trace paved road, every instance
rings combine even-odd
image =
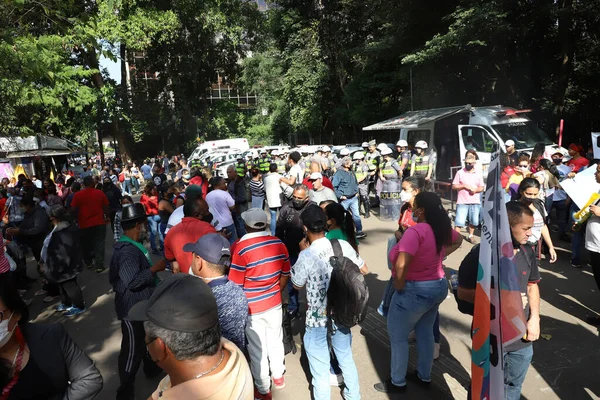
[[[542,334],[550,335],[535,344],[534,362],[528,373],[523,393],[524,398],[531,400],[576,399],[600,398],[598,330],[584,322],[586,316],[600,314],[600,296],[589,268],[575,269],[570,266],[569,244],[558,241],[559,261],[553,265],[543,262],[541,289],[542,303]],[[89,311],[73,319],[67,319],[52,311],[52,307],[42,303],[39,297],[30,305],[36,322],[63,322],[67,330],[76,341],[96,362],[104,378],[104,387],[99,399],[114,399],[118,378],[116,368],[121,336],[119,323],[116,319],[114,309],[114,296],[110,292],[107,272],[100,274],[87,270],[79,276]],[[362,398],[385,399],[389,397],[374,391],[373,384],[387,377],[389,369],[389,347],[384,321],[374,310],[377,306],[389,275],[385,259],[387,239],[395,228],[394,222],[384,222],[373,217],[363,221],[368,237],[361,242],[360,250],[372,273],[367,278],[371,293],[370,311],[365,321],[353,329],[353,352],[359,372]],[[441,305],[442,355],[433,365],[434,388],[427,392],[413,386],[401,398],[414,399],[465,399],[470,369],[470,317],[458,312],[455,300],[449,296]],[[307,361],[299,346],[301,342],[299,334],[295,337],[300,351],[286,357],[286,388],[273,394],[275,399],[310,399]],[[137,399],[145,399],[154,389],[160,378],[148,381],[140,371],[136,385]],[[447,268],[457,269],[460,262],[472,245],[466,243],[445,261]],[[109,238],[106,250],[107,264],[112,253],[112,242]],[[412,347],[410,368],[414,367],[416,351]],[[339,390],[332,388],[333,399],[341,399]],[[26,298],[31,298],[38,286],[26,293]],[[301,321],[293,327],[299,333],[303,325]],[[36,276],[35,267],[30,264],[30,276]]]

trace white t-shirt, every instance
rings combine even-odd
[[[232,214],[230,208],[234,206],[235,202],[231,195],[227,191],[216,189],[207,194],[206,201],[209,207],[209,211],[213,214],[214,219],[218,221],[220,226],[227,227],[233,224]]]
[[[541,238],[542,227],[543,228],[545,224],[545,219],[547,215],[544,209],[544,215],[540,214],[536,207],[534,211],[534,222],[533,226],[531,230],[532,233],[528,241],[530,243],[534,243],[538,242]]]
[[[295,176],[296,178],[295,185],[300,184],[302,183],[304,175],[304,171],[299,164],[295,164],[295,165],[291,167],[289,171],[289,175],[290,177]]]
[[[334,254],[330,240],[326,238],[321,238],[312,242],[309,248],[300,252],[297,262],[292,267],[291,273],[293,285],[299,287],[306,286],[307,305],[306,320],[306,326],[311,327],[325,327],[327,323],[326,309],[327,307],[327,292],[332,270],[329,260]],[[359,268],[363,268],[364,262],[348,242],[339,240],[343,255],[355,263]]]
[[[169,218],[167,223],[167,227],[165,231],[165,236],[169,231],[170,229],[180,223],[184,217],[184,212],[183,205],[178,207],[177,207],[172,213]]]
[[[600,218],[592,214],[588,220],[587,225],[585,237],[585,248],[589,251],[600,253]]]
[[[282,190],[280,185],[279,180],[282,176],[278,173],[274,172],[266,174],[263,178],[265,188],[267,204],[269,208],[274,208],[281,207],[281,196]]]

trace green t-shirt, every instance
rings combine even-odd
[[[347,236],[340,228],[339,228],[326,232],[326,238],[330,240],[333,239],[343,240],[348,241]]]

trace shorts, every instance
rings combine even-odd
[[[466,227],[467,218],[470,225],[474,226],[478,226],[480,222],[481,204],[457,204],[456,209],[455,227]]]

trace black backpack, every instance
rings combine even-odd
[[[360,268],[352,261],[344,256],[340,243],[336,238],[330,241],[333,248],[334,256],[330,258],[330,263],[333,269],[331,275],[329,287],[327,292],[328,310],[328,314],[337,325],[341,325],[349,328],[361,322],[365,317],[367,310],[367,304],[369,297],[369,292],[364,277],[361,273]]]

